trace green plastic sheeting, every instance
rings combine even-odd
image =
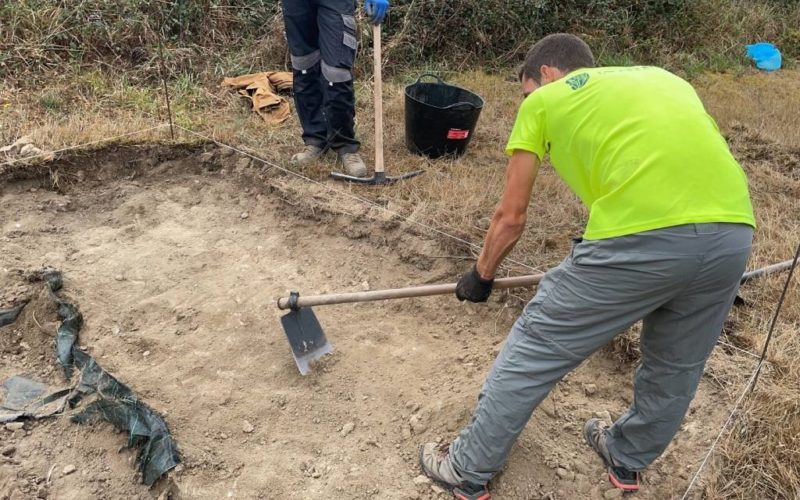
[[[180,457],[175,443],[163,418],[138,398],[131,388],[118,380],[102,368],[94,358],[76,347],[80,330],[83,324],[83,318],[77,306],[62,299],[58,293],[63,286],[63,276],[59,271],[47,270],[40,275],[48,287],[51,299],[55,301],[61,323],[56,334],[56,355],[66,378],[70,380],[77,369],[79,377],[74,387],[59,390],[47,395],[48,389],[46,385],[29,378],[21,376],[12,377],[0,385],[6,395],[0,407],[0,421],[9,421],[22,418],[44,418],[64,411],[85,402],[85,407],[71,416],[71,421],[86,425],[105,420],[128,434],[127,448],[138,448],[136,464],[146,485],[151,486],[163,475],[180,463]],[[13,323],[24,306],[9,310],[0,310],[0,327]]]

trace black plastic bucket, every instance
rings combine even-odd
[[[405,87],[405,125],[406,145],[411,152],[437,158],[448,155],[458,156],[463,155],[473,135],[484,101],[480,96],[467,90],[444,82],[433,74],[422,74],[415,83]],[[422,82],[423,77],[433,77],[437,82]]]

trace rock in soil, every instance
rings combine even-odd
[[[445,490],[437,485],[433,484],[431,485],[431,489],[434,493],[439,494],[444,494],[445,492]]]
[[[422,434],[427,430],[428,426],[420,415],[413,415],[409,420],[409,424],[411,428],[415,434]]]
[[[75,466],[71,464],[69,464],[63,468],[62,472],[65,476],[73,473],[77,470]]]
[[[624,493],[621,489],[613,488],[615,489],[608,490],[604,493],[603,497],[607,500],[616,499],[622,498]]]
[[[594,412],[593,417],[598,418],[608,424],[612,424],[614,421],[609,411],[605,410],[604,411]]]
[[[352,432],[355,428],[355,423],[353,422],[349,422],[345,424],[344,425],[340,431],[341,437],[345,437]]]
[[[414,478],[413,482],[415,483],[413,484],[419,485],[430,484],[431,480],[427,477],[424,475],[418,475],[418,476]]]

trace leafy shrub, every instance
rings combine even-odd
[[[444,59],[460,66],[490,63],[500,65],[516,62],[535,40],[549,33],[566,31],[581,34],[602,53],[622,51],[631,47],[642,46],[659,39],[668,30],[675,16],[680,14],[692,0],[463,0],[456,2],[445,2],[438,0],[397,0],[390,16],[387,48],[402,55],[401,60],[423,60]]]
[[[394,0],[383,33],[388,69],[396,71],[408,66],[433,65],[441,69],[500,68],[518,64],[533,41],[550,32],[568,31],[583,35],[603,63],[649,62],[686,69],[691,67],[722,69],[742,62],[743,44],[762,39],[777,43],[789,62],[800,54],[800,10],[796,0],[457,0]],[[279,0],[77,0],[69,2],[46,0],[10,0],[0,3],[0,78],[16,77],[42,69],[104,64],[129,69],[142,65],[141,75],[156,76],[154,61],[159,37],[165,41],[171,71],[213,74],[214,78],[224,73],[285,66],[287,62]],[[362,24],[362,43],[369,45],[368,27]],[[369,70],[369,58],[360,58],[362,68]]]

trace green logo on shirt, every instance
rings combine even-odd
[[[590,77],[589,73],[582,73],[569,78],[565,81],[570,86],[573,91],[582,88],[588,81]]]

